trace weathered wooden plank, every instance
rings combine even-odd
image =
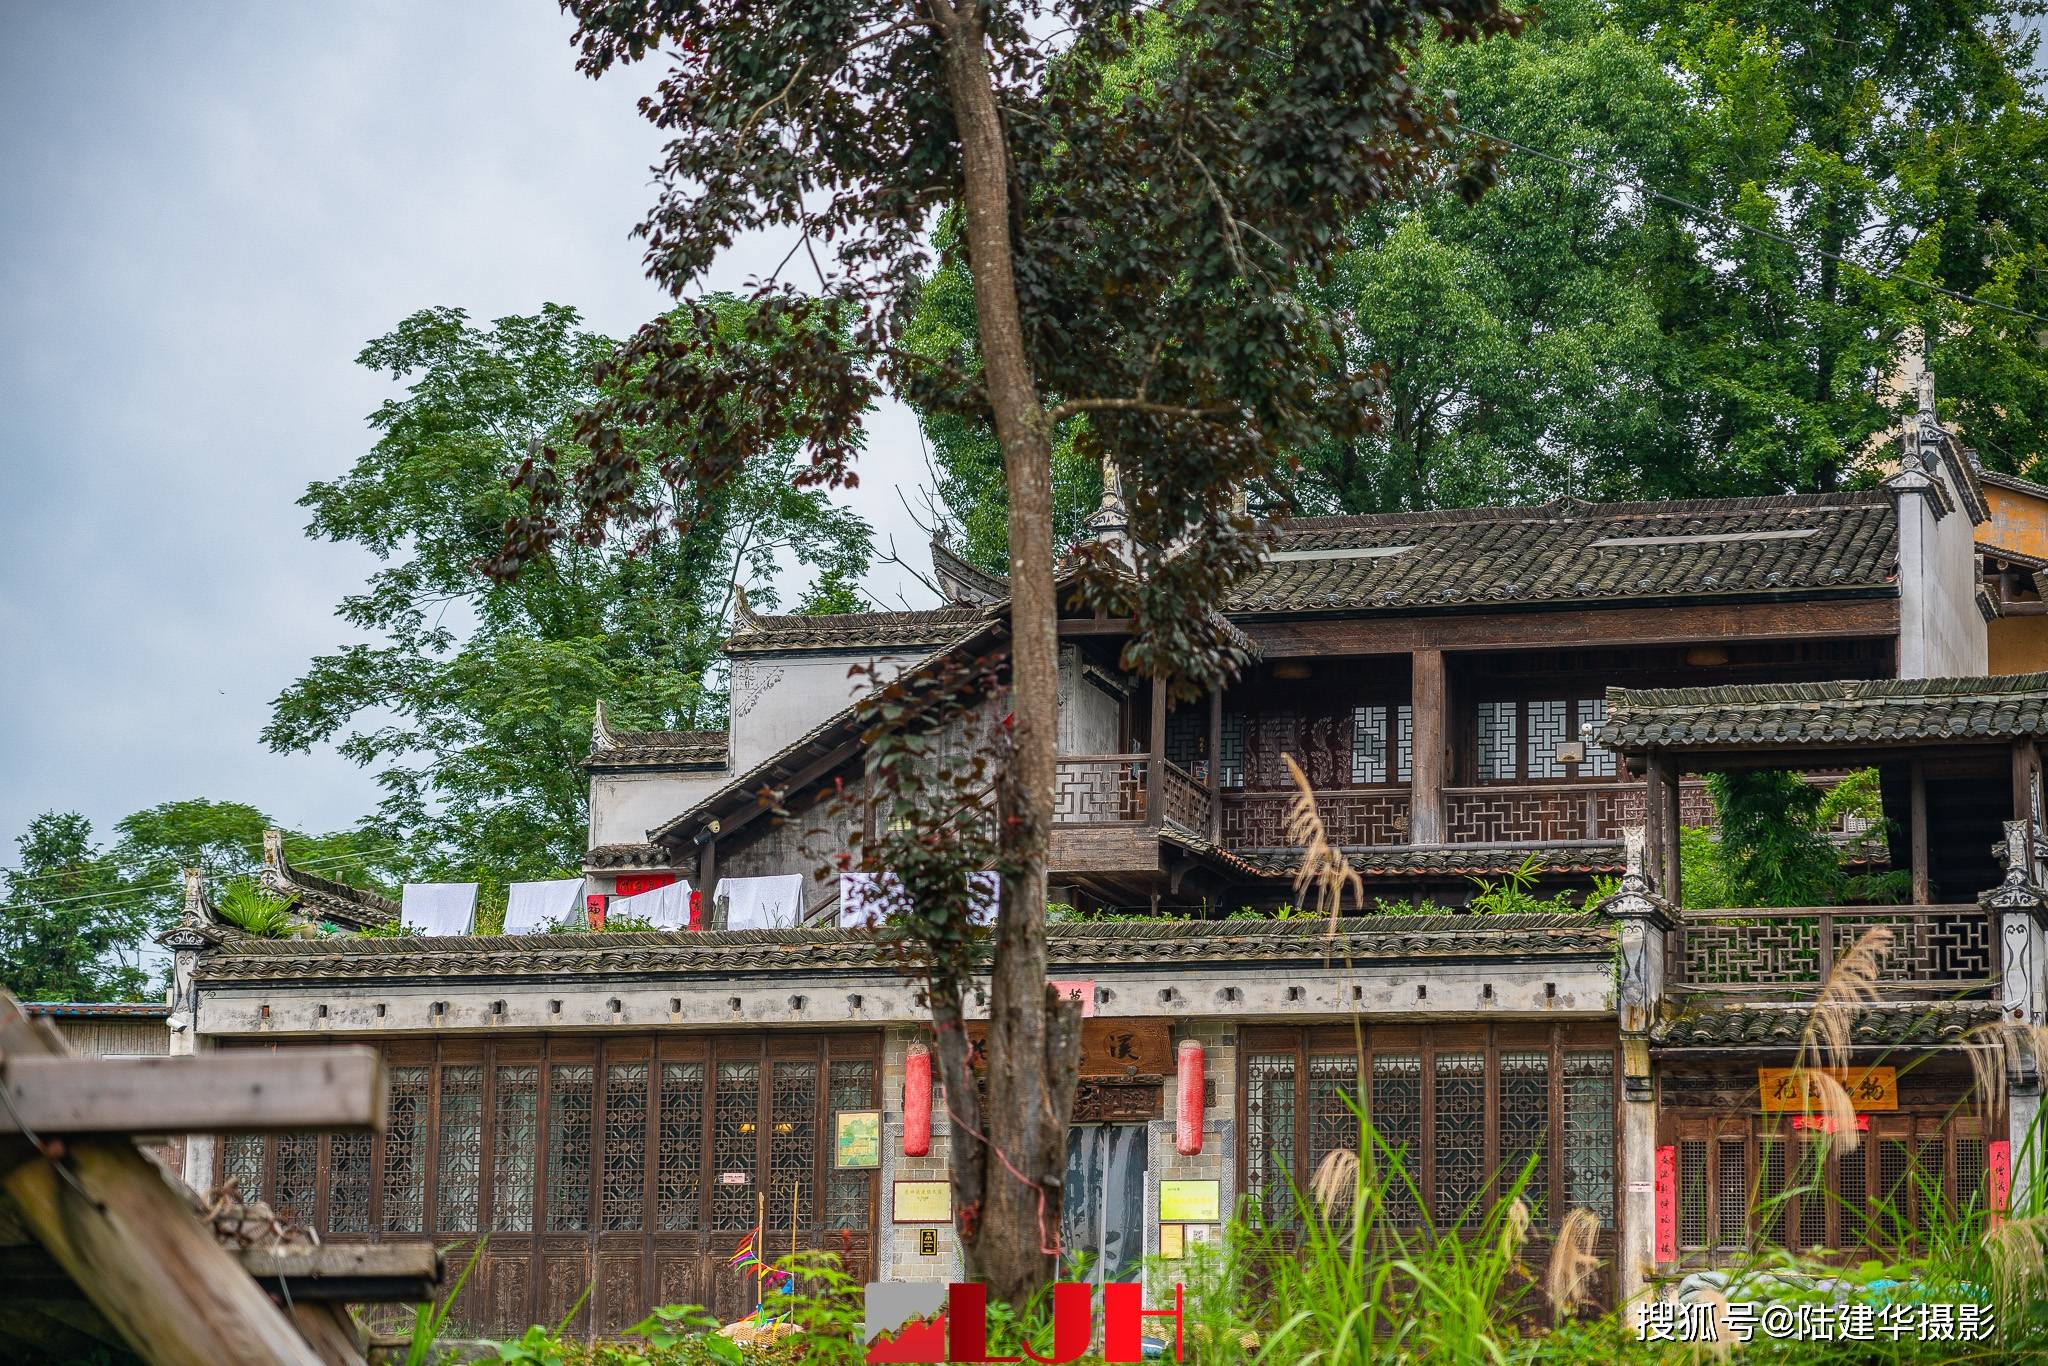
[[[371,1048],[351,1046],[271,1053],[225,1052],[198,1056],[118,1059],[9,1055],[0,1071],[8,1103],[0,1108],[0,1134],[27,1131],[38,1134],[370,1130],[381,1132],[385,1125],[386,1090],[381,1057]]]
[[[132,1349],[157,1366],[319,1366],[320,1359],[198,1218],[156,1167],[123,1138],[82,1137],[63,1141],[62,1170],[47,1157],[20,1163],[0,1179],[22,1223],[60,1264]],[[0,991],[0,1052],[11,1060],[62,1053],[62,1044],[35,1028],[12,996]]]
[[[271,1291],[286,1290],[294,1301],[411,1304],[433,1300],[443,1279],[444,1262],[440,1254],[429,1242],[359,1245],[327,1245],[245,1249],[238,1255],[245,1270]]]
[[[330,1303],[311,1303],[295,1300],[292,1305],[292,1320],[309,1346],[327,1366],[367,1366],[367,1339],[343,1305]]]

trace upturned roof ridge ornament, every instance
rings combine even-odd
[[[1122,484],[1120,469],[1113,455],[1106,452],[1102,458],[1103,492],[1098,509],[1082,523],[1089,537],[1109,548],[1117,559],[1128,568],[1136,565],[1130,534],[1130,521]]]
[[[225,936],[215,923],[215,917],[204,896],[201,869],[188,867],[183,869],[184,893],[180,919],[172,926],[155,937],[155,942],[174,951],[201,951],[221,944]]]
[[[756,633],[764,629],[764,623],[752,607],[744,584],[735,580],[732,586],[733,592],[734,636]]]
[[[591,748],[593,753],[607,752],[617,748],[617,742],[609,727],[604,699],[600,698],[596,702],[593,714]]]
[[[1615,889],[1597,903],[1596,911],[1611,918],[1630,918],[1662,921],[1667,927],[1675,924],[1670,903],[1655,887],[1645,868],[1646,830],[1643,826],[1626,826],[1621,830],[1624,864],[1623,872]]]
[[[2048,910],[2048,896],[2039,883],[2036,868],[2036,855],[2039,834],[2028,820],[2005,821],[2006,839],[1993,846],[1993,854],[2005,863],[2005,872],[2000,885],[1981,894],[1978,899],[1979,907],[1989,911],[2026,911],[2039,915]]]

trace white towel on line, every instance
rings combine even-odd
[[[885,919],[900,883],[894,874],[845,873],[841,875],[838,923],[841,928],[868,928]],[[969,923],[975,925],[993,924],[1000,904],[1000,874],[993,870],[971,874],[969,881],[973,896],[969,909]]]
[[[510,883],[503,933],[510,935],[532,934],[567,921],[580,909],[584,879],[579,877],[542,881]]]
[[[624,915],[643,919],[660,929],[687,929],[689,921],[689,900],[691,889],[688,881],[680,879],[673,883],[623,898],[613,898],[607,910],[608,915]]]
[[[714,900],[724,908],[723,928],[731,930],[752,929],[794,928],[802,923],[804,877],[793,874],[767,877],[723,878],[717,885]]]
[[[473,925],[478,883],[406,883],[402,891],[401,920],[405,928],[419,934],[431,936],[458,936],[470,933]]]

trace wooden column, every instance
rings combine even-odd
[[[1209,701],[1208,730],[1209,780],[1210,795],[1209,834],[1211,841],[1221,843],[1221,807],[1222,785],[1221,779],[1222,703],[1222,688],[1218,686],[1211,690]]]
[[[702,894],[708,920],[715,885],[716,869],[716,836],[705,840],[699,847],[696,890]]]
[[[2039,779],[2038,756],[2032,740],[2020,740],[2013,745],[2011,755],[2013,802],[2013,819],[2027,821],[2031,830],[2036,821],[2040,806],[2037,789]]]
[[[1645,836],[1644,849],[1645,871],[1652,885],[1658,892],[1667,894],[1666,844],[1664,829],[1670,808],[1667,791],[1671,786],[1668,763],[1661,750],[1652,749],[1647,754],[1645,764]]]
[[[1411,652],[1411,763],[1409,843],[1413,844],[1436,844],[1444,842],[1446,829],[1444,788],[1450,781],[1446,677],[1442,650],[1421,649]]]
[[[1666,760],[1666,814],[1664,824],[1666,843],[1666,884],[1660,889],[1673,910],[1682,906],[1682,769]]]
[[[1151,685],[1151,696],[1147,775],[1146,818],[1149,825],[1158,826],[1163,822],[1164,798],[1164,757],[1167,712],[1167,690],[1163,680],[1153,679]]]
[[[1911,903],[1917,905],[1931,904],[1929,866],[1928,819],[1924,764],[1917,757],[1910,762],[1910,843]]]

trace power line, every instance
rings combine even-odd
[[[1499,135],[1467,122],[1461,122],[1456,131],[1577,171],[1588,173],[1610,184],[1626,188],[1721,225],[1779,243],[1805,254],[1829,259],[1880,280],[1913,286],[1971,307],[1990,309],[2036,323],[2048,324],[2048,316],[1980,298],[1889,269],[1879,269],[1754,224],[1750,224],[1656,188],[1637,178],[1564,157]]]
[[[129,887],[54,899],[28,899],[28,904],[41,908],[85,902],[95,902],[112,905],[127,901],[146,901],[151,893],[170,890],[181,890],[184,884],[180,882]],[[366,851],[362,854],[338,855],[292,864],[294,868],[313,870],[358,861],[373,853],[388,852],[403,846],[393,844],[382,849]],[[215,870],[215,876],[234,878],[251,876],[262,871],[262,865],[231,870]]]

